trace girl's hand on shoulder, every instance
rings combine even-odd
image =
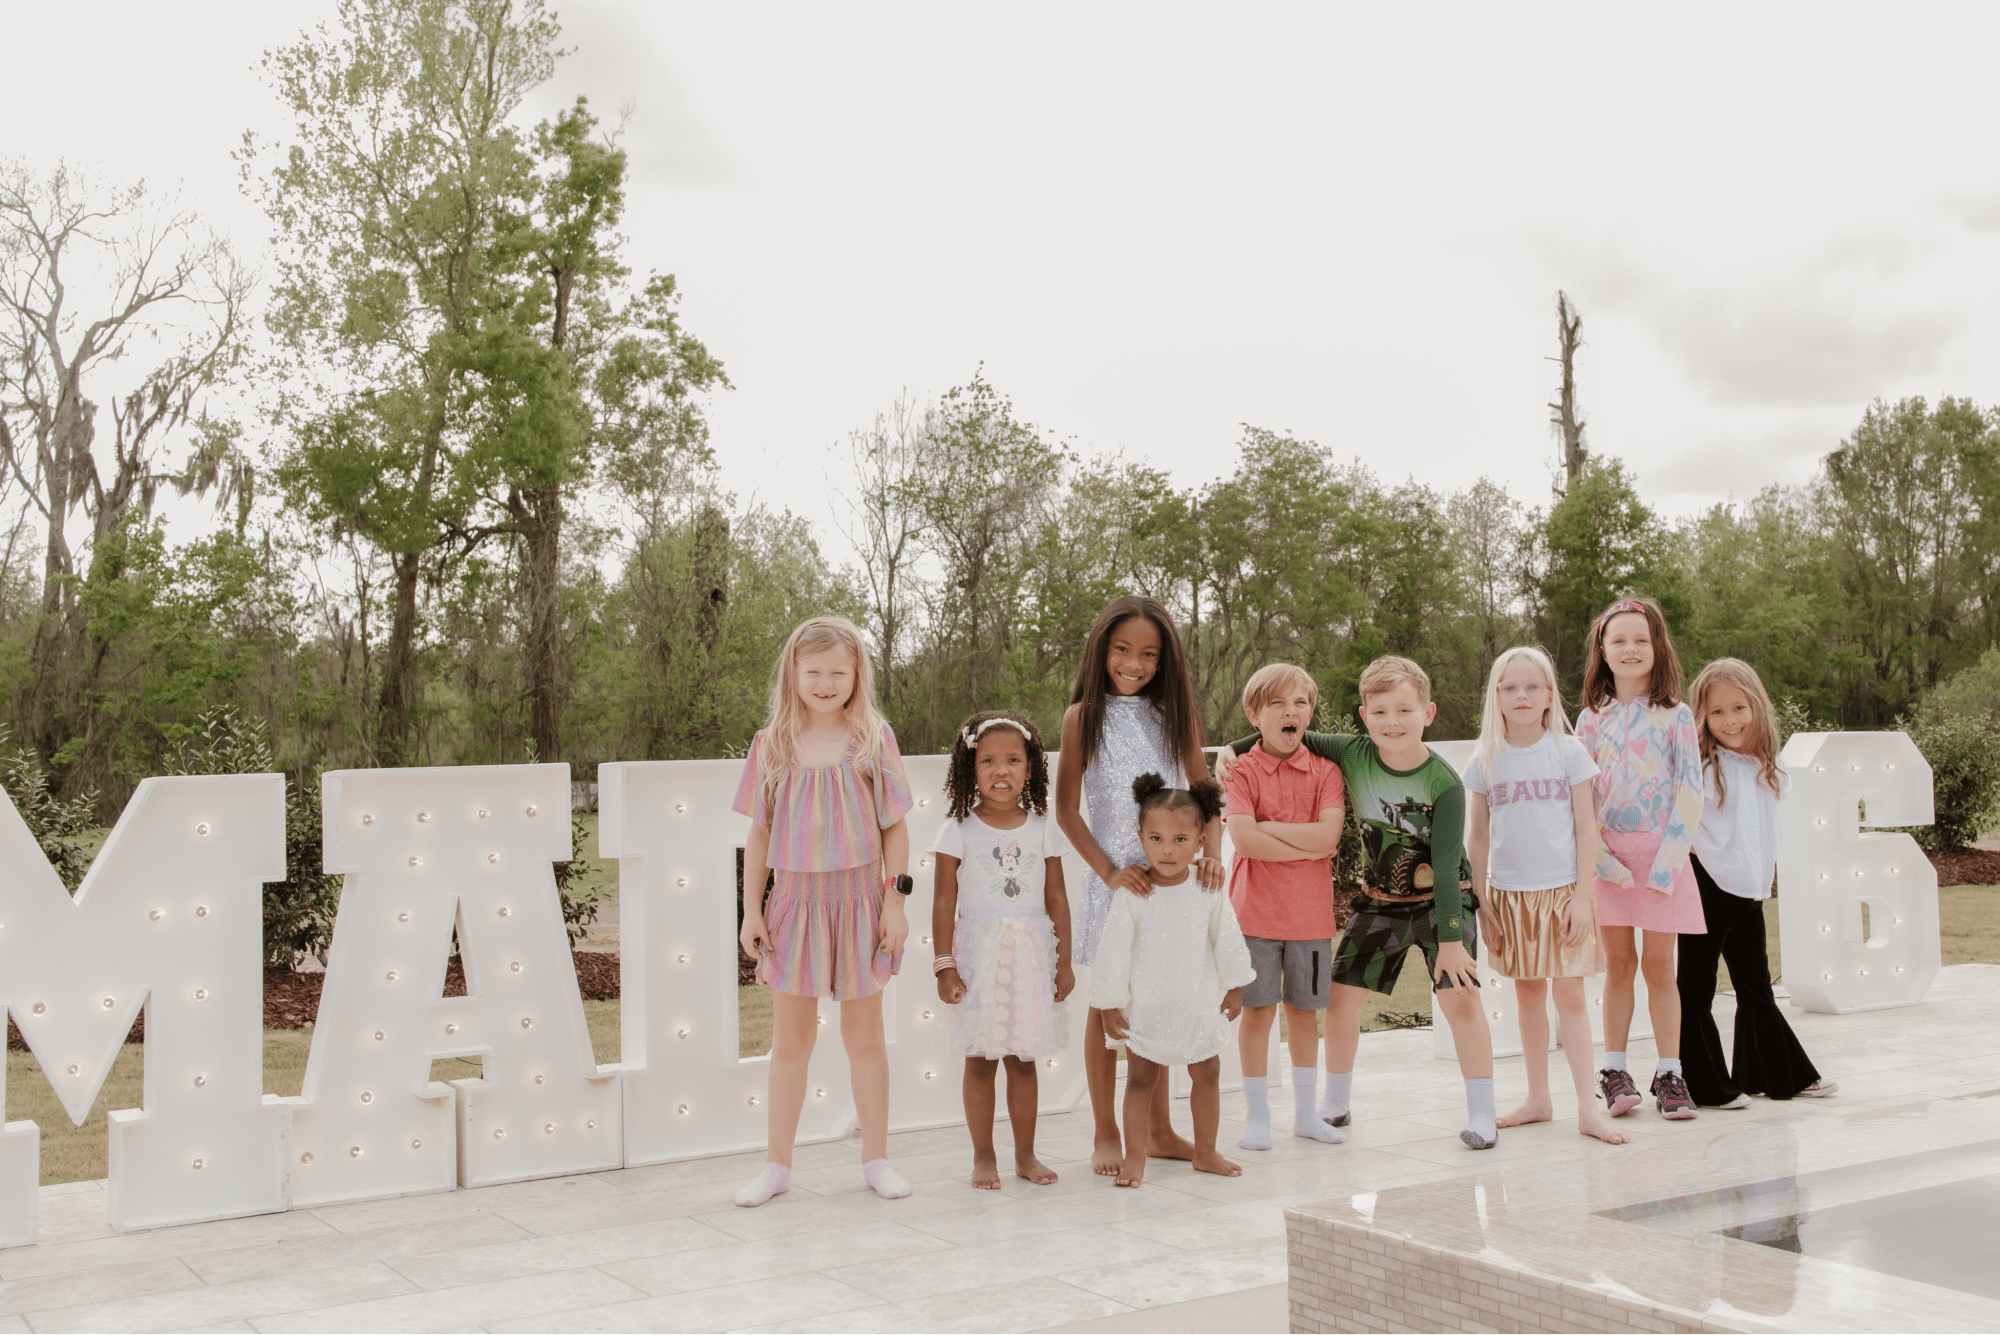
[[[962,1001],[967,989],[956,968],[946,968],[937,974],[937,984],[939,997],[944,1004],[955,1005]]]
[[[1105,882],[1111,891],[1126,890],[1140,898],[1150,897],[1154,889],[1150,879],[1148,865],[1139,862],[1119,869]]]
[[[754,959],[760,960],[771,951],[771,946],[765,921],[761,913],[746,910],[739,934],[739,943],[744,953]]]
[[[1221,784],[1225,779],[1229,768],[1239,759],[1231,745],[1225,744],[1216,751],[1214,758],[1214,780]]]
[[[1225,881],[1225,867],[1219,858],[1204,855],[1195,859],[1193,866],[1198,885],[1205,891],[1218,891],[1223,888]]]
[[[879,947],[883,952],[892,954],[903,947],[909,935],[908,919],[903,903],[903,896],[892,889],[885,892],[881,921],[881,932]]]
[[[1059,962],[1056,972],[1054,1000],[1060,1004],[1073,992],[1076,982],[1074,971],[1068,962]]]
[[[1229,990],[1224,996],[1221,1003],[1221,1011],[1225,1018],[1230,1021],[1236,1020],[1242,1012],[1242,987],[1237,987]]]

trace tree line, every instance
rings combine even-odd
[[[626,164],[618,133],[583,101],[528,129],[522,99],[553,72],[561,34],[534,0],[345,0],[335,22],[267,55],[262,72],[293,129],[237,149],[244,187],[270,218],[271,242],[252,265],[170,198],[20,161],[0,166],[0,715],[49,798],[114,813],[141,777],[173,769],[222,707],[258,724],[276,762],[301,780],[335,767],[566,760],[586,779],[601,760],[738,755],[761,719],[776,647],[797,619],[832,610],[863,623],[876,646],[882,702],[908,751],[939,751],[972,709],[1016,707],[1055,731],[1091,619],[1118,592],[1149,592],[1174,610],[1193,658],[1209,735],[1239,732],[1237,694],[1256,666],[1286,658],[1314,672],[1329,720],[1349,712],[1360,667],[1382,652],[1414,657],[1434,675],[1441,738],[1474,732],[1487,664],[1510,643],[1543,643],[1573,690],[1588,618],[1618,594],[1658,596],[1690,669],[1725,654],[1755,663],[1796,725],[1871,729],[1915,713],[2000,638],[2000,415],[1965,400],[1874,402],[1808,481],[1676,518],[1648,506],[1623,463],[1585,449],[1571,372],[1579,318],[1563,298],[1562,469],[1545,497],[1513,497],[1498,483],[1385,478],[1328,445],[1246,424],[1228,475],[1187,487],[1141,459],[1084,451],[1022,417],[982,372],[937,396],[897,398],[838,444],[828,483],[842,498],[844,560],[798,515],[738,502],[721,488],[704,409],[729,384],[724,359],[683,324],[672,274],[635,275],[622,263]],[[216,506],[212,532],[176,542],[158,513],[168,491]]]

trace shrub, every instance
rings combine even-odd
[[[74,895],[92,861],[82,846],[82,837],[95,827],[95,793],[87,793],[65,802],[50,792],[48,778],[39,756],[31,747],[11,745],[11,736],[0,727],[0,783],[67,891]]]
[[[1912,720],[1899,720],[1933,770],[1935,823],[1927,827],[1912,827],[1909,831],[1923,848],[1935,852],[1952,851],[1973,842],[1990,822],[2000,798],[2000,752],[1993,729],[1982,716],[1944,709],[1928,698]]]

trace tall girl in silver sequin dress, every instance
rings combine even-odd
[[[1094,960],[1113,894],[1121,890],[1144,897],[1152,888],[1138,840],[1138,806],[1132,795],[1132,782],[1145,773],[1159,773],[1177,788],[1208,777],[1191,674],[1174,622],[1157,600],[1127,595],[1113,601],[1098,618],[1086,644],[1070,706],[1064,716],[1056,788],[1057,819],[1063,833],[1089,869],[1074,958],[1086,966]],[[1117,1122],[1116,1053],[1105,1045],[1102,1012],[1092,1008],[1086,1024],[1084,1055],[1094,1118],[1093,1172],[1112,1177],[1118,1173],[1125,1153]],[[1159,1081],[1149,1125],[1148,1155],[1191,1160],[1195,1146],[1172,1130],[1168,1120],[1168,1086]],[[1203,890],[1220,891],[1225,877],[1219,856],[1222,827],[1220,821],[1209,824],[1194,872]]]

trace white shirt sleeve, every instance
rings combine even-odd
[[[964,857],[964,849],[962,823],[958,820],[947,817],[940,825],[937,833],[929,848],[931,852],[953,857],[963,861]]]
[[[1485,769],[1476,753],[1466,767],[1461,777],[1462,785],[1468,793],[1477,793],[1486,797],[1490,786],[1485,773]]]
[[[1131,1005],[1131,970],[1134,940],[1137,932],[1137,900],[1130,892],[1118,891],[1113,894],[1111,906],[1101,936],[1095,963],[1091,968],[1090,1008],[1126,1010]]]
[[[1043,858],[1059,858],[1068,851],[1068,846],[1059,824],[1053,817],[1043,817]]]
[[[1566,771],[1571,787],[1594,781],[1600,771],[1597,763],[1580,739],[1571,736],[1567,739],[1569,744],[1564,748]]]

